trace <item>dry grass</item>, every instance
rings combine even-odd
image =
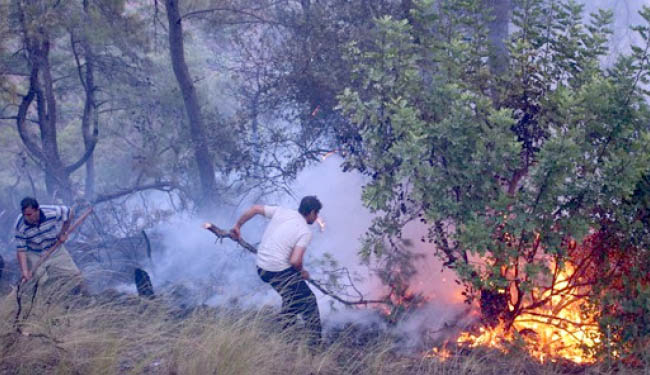
[[[4,317],[0,325],[0,374],[217,374],[221,375],[268,374],[432,374],[440,375],[471,374],[567,374],[576,373],[597,375],[650,373],[647,369],[608,369],[603,366],[580,367],[563,364],[538,364],[522,353],[503,354],[490,350],[476,350],[444,360],[416,355],[397,354],[394,350],[394,342],[387,338],[360,345],[343,332],[335,339],[319,348],[310,348],[296,331],[279,331],[272,323],[273,314],[266,311],[246,311],[210,308],[199,308],[189,311],[176,308],[165,302],[164,298],[149,300],[136,297],[108,293],[93,297],[71,296],[62,294],[46,305],[40,305],[23,325],[29,336],[17,333],[10,310],[15,308],[15,298],[4,299],[0,305]]]

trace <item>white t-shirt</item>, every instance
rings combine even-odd
[[[304,217],[297,211],[276,206],[264,206],[264,216],[271,219],[265,230],[257,254],[257,266],[267,271],[278,272],[291,267],[289,260],[294,247],[307,247],[311,240],[312,234]]]

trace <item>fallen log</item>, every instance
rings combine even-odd
[[[326,289],[317,281],[310,278],[310,279],[305,280],[319,290],[322,293],[330,297],[339,302],[349,306],[356,305],[381,304],[391,304],[390,300],[366,300],[362,298],[359,300],[354,301],[346,300],[340,297],[333,292]],[[203,228],[211,232],[220,239],[228,238],[237,243],[252,254],[257,254],[257,249],[249,243],[241,238],[236,238],[228,231],[222,229],[209,222],[203,223]]]

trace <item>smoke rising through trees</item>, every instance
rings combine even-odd
[[[345,266],[357,278],[355,285],[368,298],[409,293],[426,297],[425,307],[398,326],[415,331],[435,328],[463,307],[454,271],[445,268],[463,256],[446,254],[448,264],[432,254],[445,244],[428,231],[452,203],[427,196],[444,184],[430,183],[418,163],[436,160],[459,167],[448,171],[453,178],[477,177],[470,185],[451,187],[462,202],[464,186],[473,205],[457,215],[467,220],[453,224],[469,229],[470,242],[486,244],[484,223],[467,213],[485,210],[491,187],[510,184],[510,196],[531,186],[553,186],[553,173],[526,174],[544,162],[565,167],[566,160],[536,159],[545,140],[564,130],[565,118],[580,124],[594,114],[602,115],[581,139],[590,139],[604,162],[626,160],[600,195],[584,193],[586,203],[607,194],[593,216],[631,215],[644,202],[643,187],[632,189],[635,174],[625,169],[644,158],[643,150],[631,148],[640,157],[631,159],[622,143],[648,131],[642,107],[648,96],[635,87],[647,87],[646,74],[633,75],[640,62],[616,65],[621,54],[641,53],[630,46],[647,42],[628,27],[645,22],[639,11],[650,1],[584,1],[583,21],[600,8],[613,10],[612,35],[603,54],[583,48],[587,55],[572,58],[570,45],[558,36],[555,51],[534,38],[520,38],[544,46],[556,59],[528,65],[543,53],[528,45],[510,44],[510,66],[495,67],[487,46],[496,34],[479,4],[505,4],[520,11],[538,6],[572,4],[564,1],[339,1],[228,1],[217,6],[212,2],[186,0],[143,2],[92,0],[77,2],[0,0],[0,181],[0,237],[6,282],[14,256],[11,232],[21,197],[33,194],[43,203],[96,204],[96,213],[74,240],[88,272],[121,273],[137,265],[150,272],[155,289],[173,294],[183,305],[234,305],[250,308],[279,302],[254,273],[254,258],[227,241],[219,243],[200,226],[205,219],[229,229],[240,212],[252,202],[296,207],[301,196],[315,193],[323,202],[324,231],[313,225],[314,237],[306,262],[315,278],[328,278],[327,271]],[[485,141],[471,132],[484,130],[502,154],[474,158],[477,164],[507,154],[513,157],[493,168],[527,177],[499,176],[501,183],[490,182],[462,164]],[[496,224],[511,225],[533,237],[539,228],[516,220],[531,212],[524,209]],[[243,236],[254,244],[260,238],[265,223],[258,219],[245,226]],[[601,172],[617,166],[597,164],[596,171],[576,168],[590,176],[584,191],[596,185]],[[523,19],[549,20],[533,12],[529,18],[510,15],[510,34],[521,31]],[[564,228],[572,234],[588,232],[594,222],[568,222]],[[142,251],[141,231],[151,234],[154,254],[150,261]],[[370,227],[396,244],[363,242]],[[108,285],[133,294],[136,287],[117,277]],[[579,116],[564,103],[596,102]],[[327,297],[319,296],[324,317],[347,315],[330,309]],[[467,287],[475,291],[506,281],[479,280]],[[496,199],[488,210],[517,209],[511,202]],[[405,250],[391,259],[379,250],[385,245]],[[635,198],[622,214],[616,202]],[[469,279],[474,270],[458,266],[454,269]],[[528,157],[519,169],[519,142]],[[549,232],[560,231],[543,218],[541,226]],[[556,155],[576,145],[557,143]],[[383,215],[388,223],[372,227],[373,220]],[[628,93],[633,103],[612,103]],[[567,16],[580,33],[585,24]],[[632,91],[622,81],[639,78]],[[620,118],[621,127],[631,131],[616,138]],[[534,22],[530,29],[540,33],[545,29]],[[389,189],[411,178],[418,182]],[[558,34],[575,29],[556,25]],[[402,173],[403,164],[418,173]],[[552,205],[539,193],[540,205]],[[498,261],[488,273],[500,273]],[[624,235],[638,227],[618,229]],[[597,104],[601,98],[612,98],[612,102]],[[611,143],[617,152],[605,153]],[[456,146],[459,154],[444,152]],[[525,280],[521,295],[531,286]],[[553,91],[564,84],[568,91]]]

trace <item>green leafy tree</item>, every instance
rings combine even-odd
[[[116,97],[125,95],[117,90],[120,84],[125,82],[133,88],[143,84],[144,79],[136,78],[137,74],[144,74],[146,43],[137,31],[143,29],[137,15],[126,15],[125,2],[115,1],[52,2],[48,1],[20,1],[6,0],[1,5],[8,13],[7,22],[11,27],[4,34],[1,53],[2,77],[7,84],[2,86],[2,125],[8,127],[11,120],[14,130],[5,134],[23,147],[15,149],[9,160],[18,159],[15,174],[19,180],[31,182],[31,189],[25,187],[24,182],[15,184],[23,191],[29,189],[35,196],[46,190],[47,195],[69,202],[80,197],[94,201],[97,175],[95,168],[96,159],[105,160],[96,152],[101,126],[105,130],[116,130],[107,115],[119,111]],[[44,174],[45,190],[32,175]],[[82,166],[86,166],[85,177],[78,173]]]
[[[342,135],[347,167],[366,172],[372,179],[363,189],[364,203],[378,215],[367,235],[363,254],[386,259],[396,250],[403,226],[414,220],[422,220],[429,230],[422,239],[459,277],[469,301],[479,299],[487,324],[504,323],[508,328],[518,317],[549,305],[555,296],[564,297],[563,308],[598,299],[594,279],[585,286],[582,282],[593,260],[580,262],[569,249],[590,233],[600,231],[606,220],[624,224],[615,232],[624,234],[644,225],[637,217],[638,205],[627,205],[648,169],[648,113],[643,85],[648,73],[648,34],[646,26],[638,28],[645,44],[607,70],[599,62],[605,54],[612,14],[604,10],[591,15],[590,23],[583,23],[582,6],[573,1],[515,0],[511,19],[516,28],[508,40],[508,63],[504,74],[493,76],[489,66],[489,17],[480,1],[418,1],[416,16],[429,32],[418,34],[407,21],[386,17],[377,20],[373,44],[350,44],[348,58],[355,65],[355,82],[341,94],[339,107],[351,124]],[[574,273],[566,287],[555,288],[562,270]],[[564,322],[552,321],[556,309],[537,318],[561,328]],[[641,15],[650,22],[650,10],[644,8]],[[497,95],[489,89],[496,86]]]

